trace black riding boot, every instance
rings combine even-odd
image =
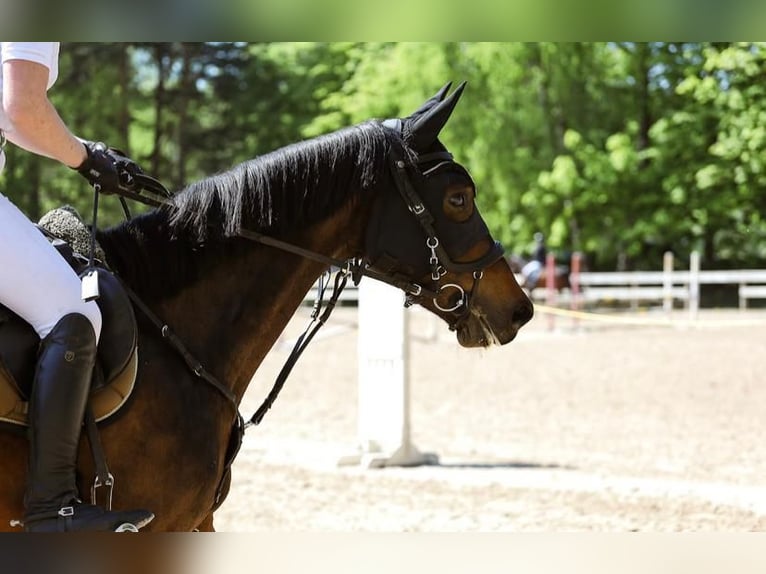
[[[153,513],[143,510],[110,512],[93,505],[84,504],[79,500],[75,476],[77,452],[96,354],[96,341],[93,329],[88,319],[80,314],[73,313],[63,317],[41,343],[34,383],[31,391],[29,417],[29,437],[30,445],[28,485],[25,497],[25,530],[29,532],[50,532],[94,530],[99,531],[113,530],[123,523],[131,523],[140,528],[153,519]]]

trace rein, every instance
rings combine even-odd
[[[225,398],[237,414],[235,424],[242,429],[242,433],[251,426],[258,425],[275,401],[289,374],[306,347],[329,318],[347,282],[348,274],[344,269],[335,274],[335,282],[332,295],[328,301],[324,312],[320,315],[325,288],[320,288],[311,317],[312,321],[299,338],[267,397],[246,423],[240,414],[237,399],[233,392],[204,367],[188,350],[180,339],[167,324],[162,321],[140,298],[133,290],[123,283],[125,289],[130,298],[147,318],[157,327],[163,337],[182,357],[191,371],[197,376],[209,384]]]
[[[286,380],[300,356],[321,327],[327,322],[347,282],[349,273],[354,273],[360,268],[359,264],[353,265],[351,261],[343,261],[309,251],[255,232],[241,230],[239,235],[248,239],[283,249],[340,269],[336,276],[332,294],[323,313],[320,315],[325,288],[319,290],[312,314],[312,321],[297,341],[269,393],[255,413],[245,422],[240,412],[236,396],[226,385],[222,383],[195,358],[167,323],[161,320],[141,299],[132,289],[122,282],[124,288],[130,299],[158,330],[171,347],[179,353],[192,373],[214,388],[230,405],[236,414],[234,424],[239,444],[246,429],[260,423],[275,401]],[[121,201],[126,198],[157,208],[162,207],[174,208],[170,199],[171,195],[157,180],[139,175],[135,177],[136,185],[118,188]],[[398,286],[410,292],[419,292],[417,286],[398,280]],[[94,202],[94,222],[98,206],[98,190]],[[91,230],[94,245],[96,225],[92,225]],[[141,195],[142,190],[148,190],[151,195]],[[130,212],[125,209],[127,218]]]
[[[277,398],[287,378],[305,349],[322,326],[326,323],[334,309],[341,294],[347,283],[348,273],[345,269],[335,273],[333,292],[324,311],[320,315],[325,288],[321,280],[311,317],[311,321],[306,329],[297,340],[289,356],[276,379],[269,394],[257,410],[245,424],[243,430],[260,423]]]
[[[409,296],[415,297],[423,295],[436,297],[438,292],[427,289],[400,274],[388,274],[377,271],[363,264],[361,260],[357,258],[342,260],[314,252],[284,241],[249,230],[239,230],[238,235],[244,238],[325,264],[329,267],[336,267],[350,274],[355,284],[359,282],[362,276],[366,276],[394,286],[402,290]]]

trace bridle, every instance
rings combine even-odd
[[[409,213],[414,216],[424,237],[431,283],[425,286],[415,282],[415,290],[406,291],[405,307],[430,299],[435,307],[443,313],[459,313],[447,322],[453,331],[469,315],[476,291],[486,269],[503,257],[503,247],[496,241],[480,258],[467,262],[455,262],[447,251],[444,243],[461,244],[464,249],[490,233],[475,210],[468,223],[456,224],[430,211],[423,195],[417,191],[408,170],[413,169],[419,171],[414,175],[425,182],[439,173],[455,171],[466,177],[473,184],[469,174],[446,150],[418,155],[410,167],[397,150],[392,150],[390,157],[390,168],[395,186]],[[394,277],[400,275],[403,265],[396,258],[385,253],[368,265],[368,269],[381,270]],[[457,283],[440,283],[448,271],[459,273],[472,272],[473,283],[468,293]],[[439,302],[439,295],[448,290],[455,290],[458,296],[454,304],[446,307]],[[395,226],[397,222],[387,221],[383,225]],[[420,166],[432,166],[425,170]],[[458,238],[457,233],[464,236]]]
[[[454,160],[452,154],[446,151],[419,155],[411,167],[400,154],[392,150],[389,161],[389,166],[395,186],[409,213],[415,217],[425,239],[425,255],[430,273],[430,284],[424,284],[403,271],[404,266],[394,257],[384,254],[372,261],[359,257],[343,260],[320,254],[263,234],[243,229],[238,232],[242,237],[338,268],[343,272],[350,274],[356,285],[363,275],[404,290],[406,307],[431,300],[434,306],[443,313],[459,313],[448,320],[449,328],[455,331],[470,313],[472,303],[480,281],[486,269],[502,258],[504,251],[500,243],[495,241],[488,251],[478,259],[467,262],[455,262],[446,251],[435,226],[435,218],[416,189],[408,173],[408,169],[438,162],[435,166],[418,173],[426,180],[437,172],[454,169],[467,175],[467,171]],[[456,283],[440,283],[448,271],[473,274],[473,284],[468,292]],[[439,296],[446,290],[455,290],[458,294],[457,302],[447,307],[439,303]],[[476,212],[476,220],[471,228],[476,236],[490,234]],[[450,234],[450,229],[442,229],[444,233]],[[392,226],[398,222],[387,222]]]

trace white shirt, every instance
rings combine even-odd
[[[49,68],[48,90],[54,84],[58,76],[59,42],[0,42],[0,102],[2,98],[3,79],[2,74],[2,64],[9,60],[20,59],[34,62]],[[11,128],[0,105],[0,129],[7,132]],[[0,151],[0,173],[4,167],[5,157],[1,148]]]

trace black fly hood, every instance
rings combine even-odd
[[[442,205],[444,188],[453,183],[467,184],[476,189],[471,176],[463,166],[453,160],[448,151],[421,155],[412,166],[392,153],[391,168],[397,191],[390,189],[379,197],[368,228],[366,238],[366,251],[370,267],[406,275],[414,279],[434,271],[435,258],[443,271],[464,272],[481,271],[502,257],[503,248],[496,242],[488,253],[477,260],[459,263],[455,262],[481,240],[491,235],[477,209],[464,222],[451,221],[445,214]]]
[[[444,99],[449,84],[411,117],[404,120],[394,119],[383,122],[384,126],[398,131],[414,151],[415,159],[405,159],[405,150],[391,149],[390,167],[395,187],[388,190],[378,198],[366,235],[367,264],[371,268],[390,275],[402,275],[417,280],[430,272],[432,281],[437,282],[447,271],[479,274],[502,257],[503,249],[497,241],[481,258],[465,262],[465,254],[483,239],[491,237],[489,231],[475,206],[470,216],[460,223],[452,220],[443,212],[444,190],[451,184],[469,185],[476,191],[475,184],[467,170],[457,162],[438,140],[438,132],[447,120],[463,89],[462,85],[449,97]]]

